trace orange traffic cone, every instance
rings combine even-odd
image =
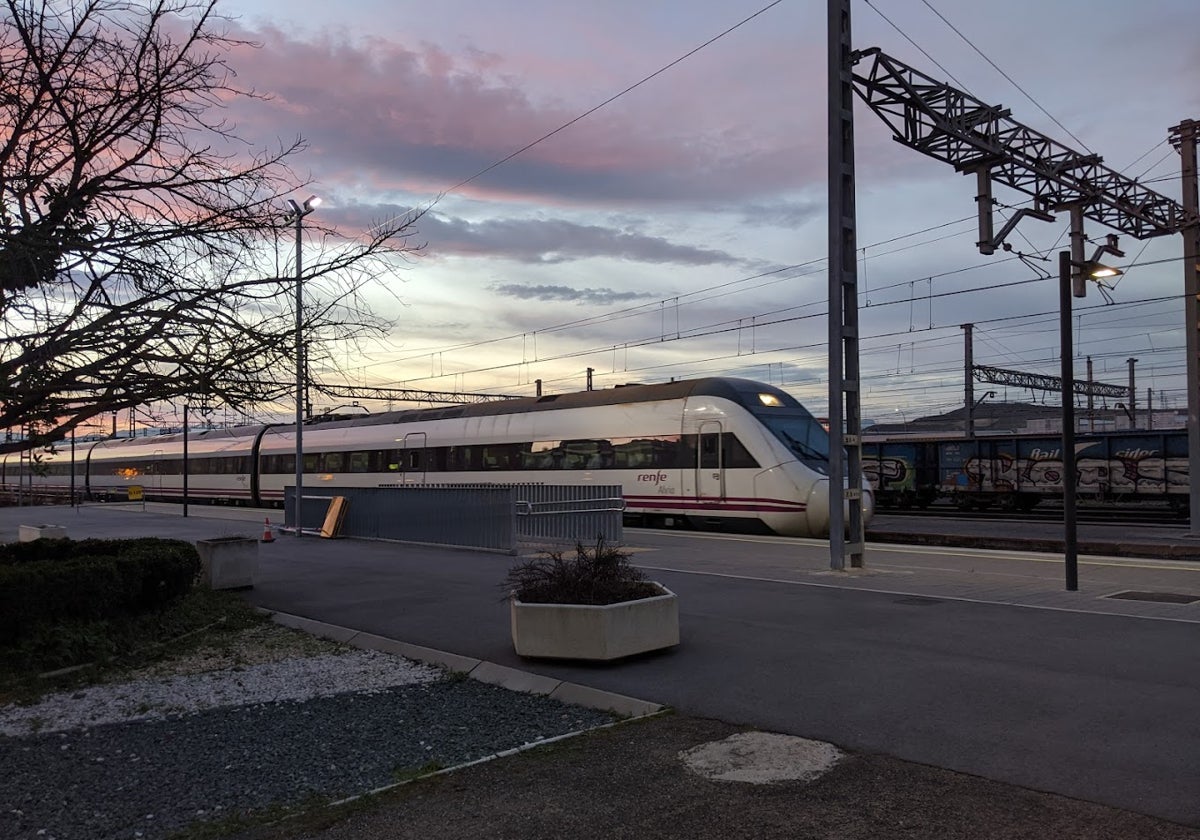
[[[264,532],[260,542],[267,543],[275,541],[275,538],[268,518],[265,518]]]

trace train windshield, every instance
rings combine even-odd
[[[822,474],[828,474],[829,446],[829,438],[827,433],[814,417],[802,409],[798,411],[793,409],[782,412],[759,412],[755,415],[770,431],[792,451],[801,462]]]

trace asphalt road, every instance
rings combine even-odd
[[[680,597],[682,644],[675,650],[616,665],[585,666],[521,660],[510,649],[507,608],[498,585],[508,564],[504,557],[466,552],[352,543],[324,543],[317,557],[288,543],[265,549],[263,574],[249,597],[260,605],[667,704],[685,713],[833,742],[855,751],[875,752],[1200,825],[1199,623],[987,604],[893,592],[862,591],[806,581],[746,577],[738,572],[771,554],[795,550],[794,544],[688,541],[661,535],[661,545],[636,557]],[[662,570],[690,563],[705,565],[704,572]]]

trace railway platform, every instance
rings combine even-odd
[[[1061,553],[1064,549],[1064,527],[1062,522],[1000,517],[940,516],[929,512],[905,514],[884,512],[876,514],[868,528],[868,541],[884,543]],[[1111,524],[1085,521],[1077,524],[1077,546],[1080,554],[1200,561],[1200,533],[1193,533],[1186,523],[1175,524],[1126,522]]]

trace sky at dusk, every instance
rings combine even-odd
[[[396,324],[387,339],[340,355],[341,371],[314,370],[316,377],[342,384],[532,395],[537,378],[547,393],[582,389],[591,366],[597,387],[709,375],[742,375],[783,386],[819,415],[827,410],[826,143],[825,4],[810,0],[681,0],[580,2],[455,0],[419,4],[408,0],[232,0],[221,5],[238,34],[260,45],[229,56],[240,84],[270,97],[229,106],[240,136],[262,147],[302,135],[309,147],[295,163],[323,199],[321,217],[347,235],[414,208],[426,209],[413,236],[422,253],[376,281],[370,301]],[[894,142],[884,124],[860,102],[856,109],[863,418],[888,421],[953,409],[963,394],[963,322],[975,323],[975,363],[1058,375],[1057,252],[1065,245],[1068,221],[1024,219],[1008,241],[1030,257],[978,253],[973,179]],[[1011,110],[1014,118],[1177,200],[1179,156],[1166,141],[1169,126],[1200,114],[1200,58],[1192,0],[956,0],[877,0],[853,3],[854,39]],[[1124,274],[1106,299],[1093,288],[1076,306],[1077,377],[1090,354],[1099,380],[1125,385],[1129,357],[1137,357],[1138,402],[1153,388],[1155,406],[1185,406],[1181,236],[1139,241],[1122,236]],[[760,11],[753,19],[505,163],[492,166]],[[996,187],[1003,214],[1028,203],[1023,195]],[[1029,391],[975,384],[1011,401],[1031,399]],[[1089,220],[1087,236],[1100,241],[1109,230]]]

